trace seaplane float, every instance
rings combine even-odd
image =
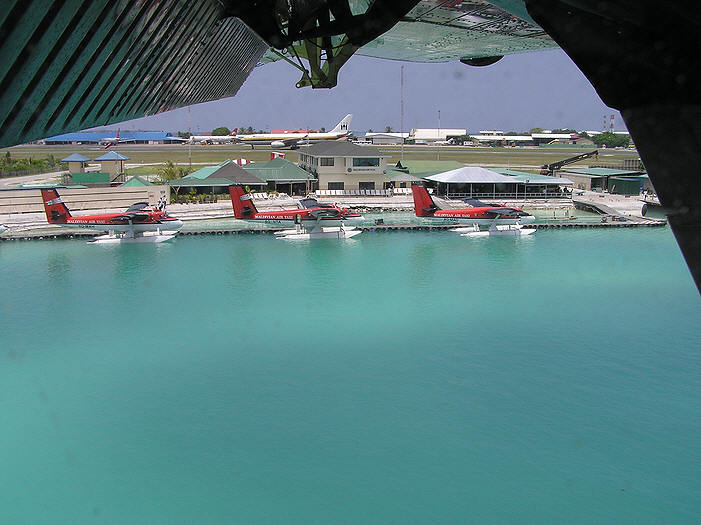
[[[348,227],[345,223],[361,220],[362,216],[353,212],[348,208],[342,208],[336,205],[318,203],[315,199],[308,198],[301,201],[299,209],[259,212],[256,207],[250,194],[246,193],[241,185],[231,185],[229,190],[236,219],[272,225],[293,226],[293,228],[286,228],[275,233],[276,238],[287,240],[338,239],[347,239],[359,235],[363,231],[352,226]]]
[[[61,226],[83,228],[106,232],[106,234],[95,237],[90,243],[99,244],[138,243],[159,243],[173,239],[182,227],[182,221],[167,214],[165,208],[165,197],[161,198],[156,206],[151,206],[145,202],[136,203],[121,213],[113,213],[73,216],[62,200],[56,189],[43,189],[41,192],[48,223]]]
[[[486,230],[482,230],[478,224],[475,224],[471,226],[461,227],[450,229],[450,231],[460,233],[461,236],[468,237],[508,236],[523,236],[532,234],[537,230],[534,228],[525,228],[520,224],[499,225],[493,224]]]

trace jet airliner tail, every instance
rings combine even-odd
[[[247,194],[241,186],[235,185],[229,187],[229,191],[231,198],[235,218],[240,219],[248,219],[252,218],[257,214],[257,210],[250,194]]]
[[[433,216],[434,212],[440,208],[436,205],[424,186],[419,184],[412,184],[412,191],[416,216],[421,217],[426,217]]]
[[[42,198],[46,214],[47,220],[50,223],[67,223],[66,219],[71,216],[70,212],[59,196],[57,190],[53,189],[41,189]]]
[[[330,133],[348,133],[350,130],[350,126],[353,116],[352,114],[348,114],[332,129]]]

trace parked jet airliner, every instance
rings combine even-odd
[[[347,137],[350,133],[350,126],[353,115],[348,113],[330,132],[287,133],[263,133],[243,135],[236,135],[235,142],[253,145],[259,144],[261,145],[268,144],[275,148],[289,147],[295,150],[299,145],[326,140],[333,140]]]

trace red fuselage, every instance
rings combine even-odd
[[[229,186],[235,218],[272,224],[300,224],[306,227],[313,227],[317,225],[328,226],[340,226],[343,221],[361,217],[360,215],[351,211],[347,208],[342,208],[332,205],[288,210],[258,212],[251,196],[244,191],[240,186]]]
[[[64,225],[87,226],[102,226],[107,227],[117,225],[161,225],[174,222],[179,220],[174,217],[167,216],[165,213],[159,210],[145,210],[134,214],[119,213],[99,214],[67,217],[63,223]],[[128,216],[133,215],[133,218]]]

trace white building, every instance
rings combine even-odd
[[[318,180],[318,189],[342,190],[351,189],[383,189],[385,183],[388,179],[386,173],[388,155],[382,155],[377,148],[370,146],[361,146],[345,141],[324,141],[299,149],[299,167],[314,175]]]
[[[408,138],[418,143],[428,142],[445,141],[448,137],[457,136],[462,136],[467,134],[467,129],[459,129],[443,128],[439,129],[421,128],[411,129],[411,131]]]
[[[404,133],[396,132],[366,132],[364,139],[374,144],[400,144],[409,137],[409,133],[405,132]]]

